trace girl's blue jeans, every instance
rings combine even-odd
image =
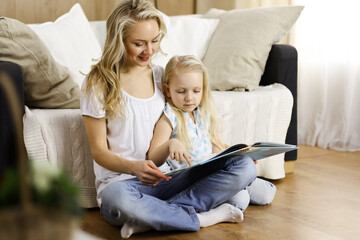
[[[256,178],[256,168],[252,159],[246,156],[230,156],[230,157],[217,160],[201,166],[175,173],[170,181],[163,181],[154,187],[147,186],[143,184],[136,178],[126,180],[112,183],[103,190],[102,197],[101,213],[107,221],[113,225],[120,226],[125,223],[143,226],[148,226],[159,231],[179,230],[192,231],[197,231],[201,227],[196,212],[205,212],[225,202],[250,185]]]

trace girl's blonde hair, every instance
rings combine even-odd
[[[91,70],[87,77],[87,81],[85,89],[85,94],[92,90],[94,91],[94,96],[98,97],[98,99],[103,99],[102,103],[106,112],[106,118],[111,118],[119,116],[123,119],[126,117],[126,111],[121,86],[120,71],[125,65],[127,58],[124,40],[129,34],[131,29],[136,22],[146,20],[155,20],[158,24],[160,31],[160,43],[166,32],[166,27],[162,17],[159,11],[155,9],[151,2],[145,0],[123,0],[117,7],[108,18],[106,24],[106,38],[101,59],[97,64],[93,65]]]
[[[207,130],[211,140],[212,144],[213,144],[220,149],[224,149],[224,145],[218,133],[219,123],[219,116],[216,111],[213,99],[208,81],[208,75],[207,70],[204,64],[197,57],[190,55],[186,55],[182,56],[175,56],[171,58],[167,64],[165,71],[163,83],[168,85],[173,80],[175,76],[180,74],[184,71],[191,71],[198,72],[202,73],[203,77],[203,87],[202,98],[200,104],[200,109],[202,117],[201,121],[206,124],[205,118],[209,119],[209,126],[205,126]],[[189,137],[187,131],[184,114],[182,110],[178,109],[173,103],[171,99],[164,94],[167,101],[173,108],[178,121],[177,125],[178,131],[178,139],[185,144],[188,149],[192,149]]]

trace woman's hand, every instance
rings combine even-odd
[[[191,165],[191,161],[190,160],[191,156],[188,153],[183,143],[178,140],[179,139],[173,138],[169,140],[169,151],[170,157],[173,161],[174,159],[178,161],[181,165],[184,159],[188,164],[189,166]]]
[[[172,178],[169,176],[165,176],[157,167],[152,160],[144,160],[142,161],[131,161],[132,167],[132,173],[145,185],[151,186],[155,186],[161,181],[166,180],[164,181],[168,181]]]

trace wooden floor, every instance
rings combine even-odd
[[[329,240],[336,239],[360,239],[360,152],[340,152],[301,145],[298,160],[296,161],[294,173],[287,174],[285,179],[273,181],[277,188],[277,194],[272,204],[265,206],[251,206],[244,212],[245,220],[240,224],[223,223],[210,227],[201,229],[196,233],[180,232],[161,232],[151,231],[134,235],[129,239],[156,239],[191,240],[196,239],[211,240],[215,239],[224,240],[240,239],[269,240],[314,239],[318,240],[323,239]],[[121,239],[119,229],[108,224],[101,216],[98,209],[92,209],[87,211],[81,227],[84,231],[105,239]]]

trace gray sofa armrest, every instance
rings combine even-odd
[[[275,83],[280,83],[286,86],[291,92],[293,96],[294,100],[291,119],[286,138],[285,143],[297,145],[298,144],[297,137],[297,84],[298,62],[298,57],[296,48],[290,45],[284,44],[276,44],[273,45],[268,58],[265,68],[265,70],[260,82],[260,85],[264,86],[269,85]],[[297,159],[297,151],[292,151],[285,154],[285,161]]]
[[[17,163],[18,156],[17,155],[19,152],[16,146],[17,146],[15,136],[16,136],[15,131],[14,119],[10,110],[10,105],[5,95],[4,89],[0,88],[0,153],[1,158],[0,165],[0,178],[7,167],[15,167]],[[23,74],[22,70],[20,66],[14,63],[10,62],[0,61],[0,82],[4,73],[10,79],[14,85],[17,95],[22,113],[24,113],[24,95],[23,78]]]

